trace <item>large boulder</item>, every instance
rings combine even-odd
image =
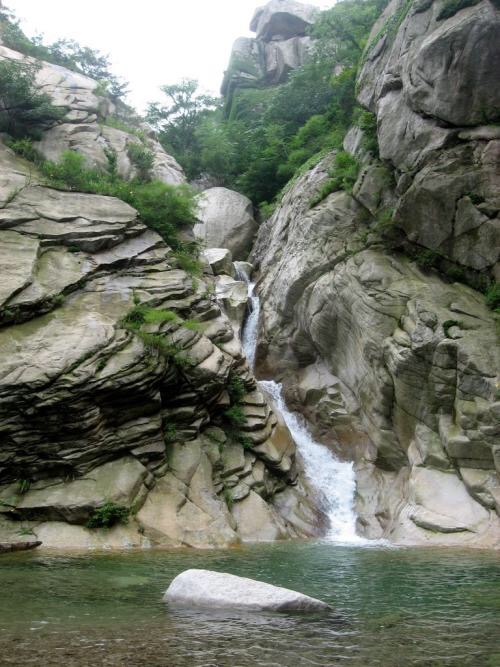
[[[272,1],[257,9],[251,23],[250,29],[257,34],[255,38],[241,37],[234,41],[228,67],[225,74],[221,90],[222,94],[229,100],[237,89],[284,83],[290,72],[304,64],[312,44],[311,38],[307,34],[307,29],[315,22],[319,11],[317,7],[290,0],[270,0]]]
[[[200,606],[216,608],[234,608],[263,611],[324,611],[330,608],[326,603],[295,591],[247,578],[224,573],[195,569],[191,569],[180,574],[172,581],[163,598],[165,602],[187,606]]]
[[[275,40],[276,41],[285,40],[292,37],[306,35],[307,28],[313,24],[320,10],[316,7],[291,0],[272,0],[265,5],[257,9],[252,19],[250,26],[250,30],[256,33],[257,39],[261,39],[267,41]]]
[[[251,249],[258,226],[253,216],[253,204],[248,198],[241,194],[226,188],[216,187],[205,191],[197,196],[198,208],[197,216],[200,222],[194,228],[195,235],[204,242],[205,246],[209,248],[228,248],[231,252],[233,259],[238,260],[246,259]]]

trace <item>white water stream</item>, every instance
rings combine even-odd
[[[272,400],[276,410],[280,412],[287,425],[304,461],[305,472],[311,483],[325,498],[328,517],[330,521],[330,530],[327,536],[331,541],[353,544],[367,543],[368,541],[356,534],[355,528],[356,516],[354,510],[355,478],[352,463],[339,461],[327,447],[315,441],[302,417],[288,409],[283,398],[281,385],[273,381],[259,381],[259,386]],[[250,282],[243,273],[240,277],[248,283],[248,291],[251,309],[244,326],[242,340],[243,348],[250,365],[253,369],[255,359],[260,309],[259,297],[254,294],[255,284]]]

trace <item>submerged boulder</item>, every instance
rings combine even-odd
[[[247,578],[224,573],[195,569],[190,569],[180,574],[172,581],[163,598],[165,602],[194,606],[226,607],[265,611],[317,611],[329,609],[329,605],[321,601],[295,591]]]

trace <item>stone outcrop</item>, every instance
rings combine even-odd
[[[246,540],[275,539],[316,533],[319,523],[312,496],[299,477],[294,443],[257,388],[231,324],[216,300],[212,277],[194,278],[178,267],[173,253],[162,239],[138,220],[136,210],[115,198],[54,190],[37,183],[36,175],[6,147],[0,144],[0,263],[3,279],[0,298],[0,542],[18,542],[20,531],[31,542],[34,534],[46,546],[81,547],[170,545],[223,546]],[[107,532],[85,525],[106,504],[130,511],[127,525],[117,524]],[[126,315],[138,305],[168,314],[146,325],[142,336],[125,324]],[[225,414],[232,404],[231,384],[237,378],[244,391],[239,406],[245,420],[235,429]]]
[[[222,187],[215,187],[206,190],[197,196],[198,209],[197,214],[199,221],[194,227],[195,236],[201,240],[207,248],[228,248],[234,260],[245,260],[250,252],[258,227],[254,217],[252,202],[242,194]]]
[[[152,177],[169,184],[181,184],[186,180],[180,166],[173,157],[166,153],[148,126],[133,119],[133,127],[129,127],[127,121],[120,118],[119,110],[100,88],[98,82],[88,77],[57,65],[42,62],[36,78],[40,90],[50,95],[54,105],[66,108],[67,112],[61,122],[43,133],[42,139],[34,144],[37,149],[46,159],[57,161],[65,150],[73,150],[84,156],[89,167],[106,170],[109,166],[109,154],[115,155],[117,172],[119,176],[125,179],[133,178],[137,173],[128,151],[130,145],[138,144],[153,155]],[[4,46],[0,46],[0,59],[21,60],[29,62],[37,62]]]
[[[410,242],[437,253],[469,270],[499,276],[500,213],[500,92],[497,84],[500,65],[500,10],[498,4],[485,0],[459,10],[452,16],[443,18],[443,2],[416,2],[409,5],[402,0],[392,0],[373,29],[358,82],[359,102],[377,114],[380,157],[392,165],[397,183],[395,219]],[[393,27],[399,16],[400,24],[396,32]]]
[[[290,0],[272,0],[265,5],[257,9],[250,25],[250,31],[257,33],[255,38],[240,37],[234,43],[221,91],[226,98],[230,99],[236,89],[241,88],[283,83],[290,72],[304,63],[311,45],[311,40],[306,31],[313,25],[319,11],[317,7]]]
[[[327,604],[319,600],[297,592],[263,582],[230,574],[205,570],[191,569],[180,573],[171,583],[164,596],[163,600],[171,605],[194,606],[206,606],[212,608],[235,608],[247,610],[284,612],[295,611],[305,612],[312,611],[324,611],[330,609]]]
[[[498,446],[500,432],[497,375],[499,364],[495,315],[486,307],[483,295],[466,286],[423,271],[403,253],[387,250],[378,237],[375,215],[380,206],[395,196],[385,177],[385,192],[374,170],[388,167],[367,161],[351,194],[339,190],[312,206],[320,187],[327,181],[333,158],[332,154],[290,186],[274,216],[262,226],[252,257],[260,272],[261,315],[257,367],[261,376],[282,379],[289,403],[308,417],[318,437],[344,457],[356,460],[358,529],[371,538],[385,537],[401,543],[500,545],[500,492]],[[377,198],[372,182],[380,183]],[[356,145],[351,132],[348,143]]]

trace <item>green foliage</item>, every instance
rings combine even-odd
[[[236,427],[243,426],[246,422],[246,417],[239,405],[234,405],[224,411],[224,416],[231,425]]]
[[[146,348],[157,351],[162,356],[172,362],[177,369],[181,370],[193,366],[193,362],[186,353],[185,354],[179,345],[168,340],[165,335],[148,333],[139,330],[134,333],[142,340]]]
[[[305,64],[290,74],[288,81],[277,87],[266,87],[265,81],[259,81],[254,62],[233,62],[234,66],[251,73],[255,80],[249,80],[247,87],[232,88],[224,109],[219,108],[213,99],[198,94],[196,82],[183,81],[175,86],[164,86],[169,101],[166,107],[155,104],[149,106],[148,119],[159,132],[162,143],[181,163],[190,178],[208,173],[218,184],[238,190],[262,207],[262,217],[269,216],[269,208],[284,186],[308,161],[332,148],[341,149],[344,135],[352,120],[356,104],[355,82],[361,55],[372,26],[387,0],[344,0],[322,14],[314,27],[315,49]],[[376,137],[370,124],[371,135],[367,130],[367,148],[377,155]],[[350,187],[348,176],[344,185],[331,187]]]
[[[241,377],[233,371],[231,371],[228,378],[227,389],[230,399],[232,405],[241,405],[243,399],[246,393],[245,385]]]
[[[230,512],[234,504],[234,501],[231,489],[228,487],[224,487],[223,493],[224,499],[229,510]]]
[[[477,4],[481,0],[445,0],[437,17],[438,21],[450,18],[456,14],[459,11],[467,7],[473,6]]]
[[[147,120],[158,132],[161,143],[180,163],[189,178],[195,178],[201,174],[200,160],[202,151],[197,135],[197,130],[209,111],[217,106],[217,100],[198,91],[198,81],[184,78],[179,84],[163,85],[161,89],[167,99],[166,104],[150,103],[148,107],[146,116]]]
[[[49,128],[64,116],[66,111],[64,108],[53,106],[50,96],[40,91],[36,84],[35,79],[39,67],[33,64],[4,59],[0,61],[0,132],[5,132],[14,138],[39,137],[42,130]]]
[[[203,266],[198,257],[196,253],[189,249],[184,251],[183,250],[179,250],[174,253],[175,258],[179,267],[188,273],[194,276],[200,276],[202,273]]]
[[[127,147],[127,153],[129,158],[136,169],[137,173],[137,179],[143,183],[151,181],[152,175],[152,170],[154,163],[154,153],[147,148],[143,143],[130,143]]]
[[[22,495],[26,494],[29,490],[31,486],[32,481],[29,479],[20,479],[18,483],[18,494]]]
[[[487,289],[485,293],[486,304],[487,304],[489,308],[497,312],[500,312],[500,282],[493,282]]]
[[[377,131],[377,115],[365,110],[360,110],[355,121],[357,126],[364,131],[364,135],[362,144],[364,149],[378,158],[379,156],[379,151]]]
[[[416,253],[414,258],[418,266],[424,269],[428,270],[432,268],[437,268],[441,259],[441,255],[433,250],[427,249]]]
[[[153,350],[173,363],[177,369],[183,369],[192,366],[193,362],[177,343],[173,342],[172,337],[163,332],[153,333],[145,331],[141,328],[145,325],[161,325],[167,323],[175,324],[175,328],[181,325],[185,324],[174,311],[151,308],[136,302],[134,306],[121,321],[120,325],[134,334],[141,339],[147,349]]]
[[[117,178],[116,173],[104,172],[86,167],[84,157],[75,151],[64,151],[59,162],[45,161],[39,168],[49,184],[58,188],[114,196],[128,203],[138,211],[141,219],[147,226],[158,232],[175,251],[180,262],[184,262],[184,269],[193,272],[198,271],[197,248],[191,244],[182,243],[178,236],[178,231],[183,227],[192,225],[196,222],[194,193],[187,185],[173,186],[157,181],[146,183],[135,181],[130,182]]]
[[[127,524],[130,514],[130,509],[112,502],[106,502],[104,505],[94,511],[86,524],[87,528],[93,529],[98,528],[109,528],[119,523]]]
[[[450,337],[449,335],[449,331],[452,327],[456,326],[458,327],[462,326],[462,322],[454,320],[448,320],[443,323],[443,328],[444,334],[446,337]]]
[[[118,101],[127,94],[128,84],[122,81],[111,72],[109,58],[98,51],[82,46],[72,39],[60,39],[48,45],[43,44],[41,36],[37,36],[31,39],[25,35],[13,13],[7,10],[0,10],[0,35],[5,46],[32,57],[65,67],[69,69],[86,75],[99,81],[99,87],[104,95],[108,95],[114,102]]]
[[[356,158],[349,153],[340,150],[335,157],[334,164],[330,172],[330,177],[321,187],[316,196],[312,199],[311,204],[312,207],[318,204],[330,194],[336,191],[343,190],[347,192],[351,192],[359,173],[360,165]]]
[[[7,140],[6,143],[15,153],[27,160],[36,164],[43,161],[41,154],[34,148],[32,139],[28,137],[24,137],[25,138]]]
[[[163,436],[166,443],[170,443],[175,442],[178,438],[178,431],[176,425],[172,423],[168,423],[163,425]]]

